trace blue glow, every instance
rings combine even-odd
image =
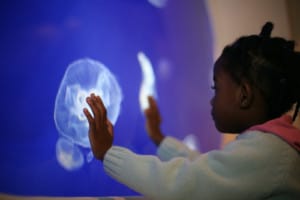
[[[54,117],[56,127],[59,132],[60,136],[64,138],[63,142],[60,140],[57,141],[57,160],[64,168],[70,170],[79,168],[83,164],[80,158],[78,162],[73,162],[73,153],[79,154],[81,149],[73,149],[78,145],[86,148],[90,148],[90,145],[88,137],[88,122],[83,113],[83,108],[90,108],[86,102],[86,97],[93,93],[102,97],[104,103],[107,108],[107,114],[112,123],[115,124],[119,115],[121,105],[122,97],[121,89],[116,79],[106,66],[99,62],[91,59],[85,58],[87,59],[81,59],[74,62],[69,65],[62,80],[55,100]],[[88,153],[87,162],[91,161],[91,155]]]
[[[168,1],[169,0],[148,0],[149,3],[158,8],[162,8],[166,6]]]
[[[86,196],[102,197],[107,196],[136,196],[136,192],[108,177],[100,163],[93,158],[88,142],[81,109],[85,104],[84,97],[96,88],[99,68],[87,70],[77,67],[81,71],[68,77],[69,84],[62,86],[64,75],[71,74],[72,69],[66,70],[73,60],[88,57],[100,61],[116,76],[122,92],[121,111],[112,105],[108,108],[109,116],[115,124],[115,137],[114,144],[127,147],[135,152],[143,154],[155,154],[156,148],[147,135],[144,125],[145,118],[141,110],[139,99],[141,83],[150,77],[144,77],[142,66],[149,61],[155,76],[155,89],[161,114],[163,118],[162,128],[169,135],[182,139],[188,134],[193,133],[203,152],[219,147],[220,134],[215,130],[210,115],[209,101],[212,94],[207,79],[207,75],[213,66],[212,31],[204,0],[178,1],[155,1],[160,3],[155,5],[154,0],[142,0],[126,1],[121,0],[98,1],[84,1],[80,0],[64,1],[59,0],[45,1],[29,0],[16,2],[3,0],[0,9],[1,13],[0,22],[1,26],[0,39],[1,92],[4,96],[1,101],[2,108],[1,112],[0,169],[0,193],[31,196],[71,197]],[[61,115],[54,121],[55,103],[59,88],[61,88]],[[116,100],[114,93],[109,93],[109,98]],[[120,113],[115,120],[111,113]],[[72,106],[63,106],[67,100]],[[85,131],[77,131],[80,127]],[[142,53],[139,60],[138,52]],[[86,83],[92,83],[90,88]],[[78,122],[72,124],[72,120]]]

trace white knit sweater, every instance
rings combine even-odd
[[[179,199],[227,200],[282,199],[286,200],[293,199],[300,200],[300,156],[299,152],[277,136],[257,131],[248,131],[238,136],[236,140],[232,142],[223,149],[213,151],[203,154],[190,150],[184,145],[176,139],[169,137],[165,138],[158,149],[158,157],[154,156],[150,156],[138,155],[123,147],[113,146],[106,154],[104,160],[104,167],[106,172],[111,176],[141,194],[151,199],[167,200],[170,199],[174,200]]]

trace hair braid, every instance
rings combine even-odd
[[[296,103],[296,109],[294,115],[294,119],[298,112],[300,101],[300,54],[294,51],[295,43],[280,37],[271,37],[271,33],[273,29],[273,23],[268,22],[263,26],[259,35],[255,35],[245,36],[238,39],[232,44],[225,47],[221,55],[226,59],[228,64],[225,67],[232,76],[235,81],[239,82],[244,79],[250,82],[254,86],[259,89],[268,105],[268,114],[270,119],[281,115],[291,109],[292,105]]]

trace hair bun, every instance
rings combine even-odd
[[[260,34],[258,35],[264,38],[270,38],[273,27],[273,23],[271,22],[266,22],[266,23],[263,27]]]

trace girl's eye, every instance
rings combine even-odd
[[[212,90],[216,90],[216,86],[214,85],[212,85],[211,88]]]

